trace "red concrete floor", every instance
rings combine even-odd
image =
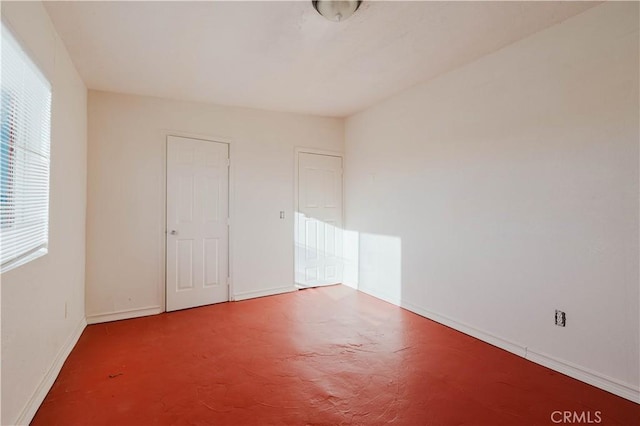
[[[87,327],[34,419],[32,425],[337,425],[343,424],[456,425],[510,425],[553,424],[551,416],[554,411],[586,412],[593,424],[640,425],[640,406],[545,368],[446,327],[346,287],[335,286],[240,302],[221,304],[160,315]]]

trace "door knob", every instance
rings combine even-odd
[[[176,235],[179,233],[175,230],[171,230],[170,233],[172,235]]]

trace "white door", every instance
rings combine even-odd
[[[342,157],[305,153],[300,152],[298,156],[298,188],[296,224],[295,279],[297,285],[304,287],[334,284],[342,282],[342,256]]]
[[[167,142],[167,181],[166,292],[166,309],[170,311],[226,301],[229,299],[228,280],[228,181],[229,152],[227,144],[180,137],[169,136]]]

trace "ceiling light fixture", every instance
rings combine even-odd
[[[312,3],[314,7],[320,15],[331,21],[338,22],[342,21],[348,18],[358,9],[362,2],[361,0],[313,0]]]

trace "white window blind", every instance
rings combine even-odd
[[[3,24],[2,28],[1,55],[1,97],[0,116],[1,120],[0,161],[0,262],[2,273],[47,252],[48,238],[50,139],[51,87],[49,83]]]

